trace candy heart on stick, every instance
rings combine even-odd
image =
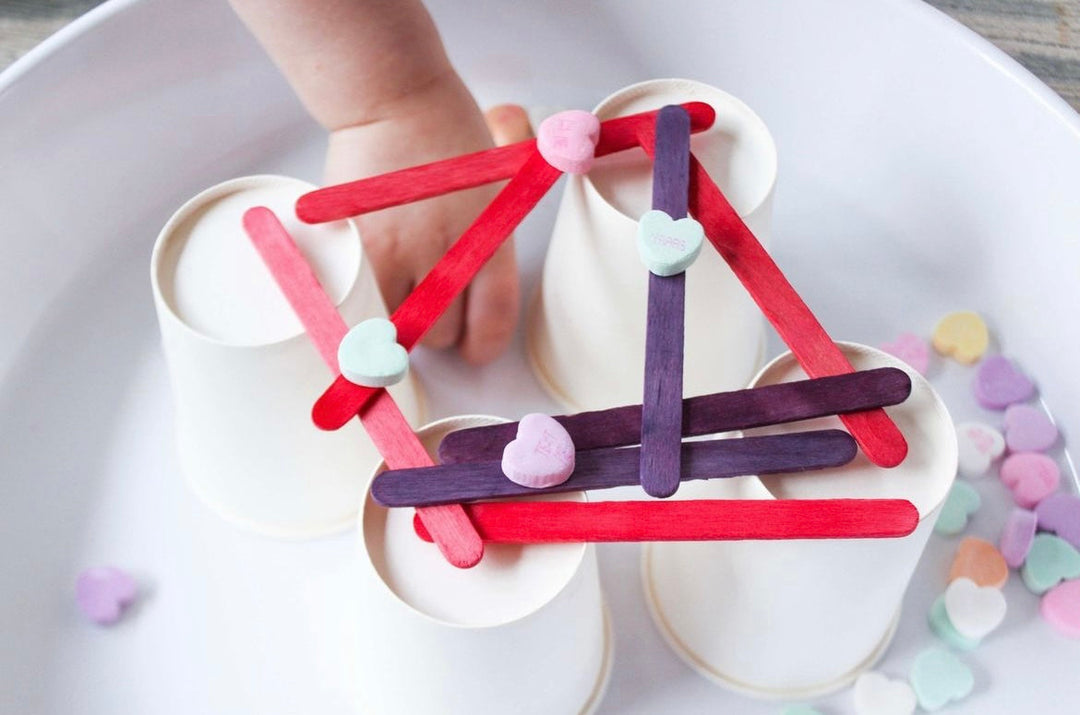
[[[565,173],[582,174],[589,172],[595,158],[595,149],[600,133],[600,121],[594,114],[580,110],[568,110],[554,114],[541,122],[537,134],[537,149],[548,164]]]
[[[519,424],[516,438],[505,446],[502,461],[502,471],[512,481],[525,487],[538,488],[551,487],[565,482],[574,470],[576,453],[572,439],[563,426],[548,415],[536,413],[524,416]]]

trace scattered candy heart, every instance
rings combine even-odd
[[[350,329],[339,345],[338,358],[340,373],[348,380],[356,384],[372,387],[386,387],[400,382],[408,371],[409,359],[407,351],[397,342],[397,328],[391,321],[381,318],[373,318],[362,322]]]
[[[933,603],[928,617],[928,621],[932,631],[945,643],[955,648],[968,651],[973,650],[980,644],[979,640],[969,638],[958,632],[949,618],[945,603],[945,595],[941,594]]]
[[[1000,469],[1000,479],[1012,491],[1015,502],[1023,508],[1030,509],[1057,490],[1060,482],[1060,469],[1053,459],[1040,453],[1019,453],[1011,455],[1004,460]]]
[[[75,588],[76,602],[82,613],[93,622],[103,625],[112,624],[119,620],[125,608],[133,602],[137,594],[137,586],[133,578],[121,569],[106,566],[85,569],[77,577]]]
[[[1043,596],[1040,606],[1040,611],[1043,617],[1047,621],[1057,630],[1068,637],[1080,639],[1080,580],[1070,580],[1055,586]]]
[[[860,675],[854,685],[854,702],[856,715],[912,715],[917,705],[917,698],[911,687],[904,681],[890,679],[881,673],[870,671]]]
[[[963,364],[972,364],[979,360],[985,352],[989,344],[989,334],[985,323],[978,314],[970,311],[953,312],[941,319],[935,328],[932,338],[933,347],[942,355],[950,355]]]
[[[882,350],[902,360],[921,374],[925,374],[928,368],[930,356],[928,344],[921,337],[909,332],[899,334],[895,341],[881,345]]]
[[[685,271],[696,259],[700,253],[704,238],[704,230],[701,224],[691,218],[687,217],[676,220],[663,211],[654,209],[645,213],[639,221],[637,235],[637,244],[641,260],[652,273],[661,276],[672,276]]]
[[[1005,598],[999,589],[989,586],[983,587],[966,578],[960,578],[950,583],[944,594],[945,608],[950,621],[961,635],[977,641],[982,639],[999,626],[1004,619],[1007,607]]]
[[[1016,404],[1008,407],[1005,412],[1004,419],[1005,440],[1010,452],[1041,452],[1051,447],[1058,439],[1058,430],[1047,414],[1041,409],[1026,404]]]
[[[1035,384],[1008,359],[998,354],[985,359],[977,370],[973,386],[973,392],[980,405],[988,409],[1003,409],[1013,404],[1022,402],[1030,398],[1035,392]]]
[[[519,423],[516,438],[505,446],[502,461],[502,471],[512,481],[525,487],[542,488],[564,483],[574,470],[576,452],[571,437],[560,423],[547,415],[536,413],[524,416]]]
[[[549,164],[562,172],[574,174],[583,174],[589,171],[595,159],[595,149],[600,133],[600,121],[594,114],[580,110],[566,110],[552,115],[540,123],[537,134],[537,149]]]
[[[978,492],[970,485],[965,482],[957,481],[953,486],[941,509],[939,516],[934,528],[937,533],[948,535],[954,535],[963,531],[966,527],[969,516],[977,511],[981,505],[981,499]]]
[[[922,652],[916,657],[911,672],[910,681],[921,707],[929,711],[935,711],[952,701],[960,700],[969,695],[974,687],[974,677],[970,669],[962,662],[948,651],[938,648],[932,648]]]
[[[1005,584],[1009,575],[1009,568],[1004,557],[990,542],[974,537],[965,537],[960,543],[951,566],[949,577],[950,582],[960,579],[969,579],[979,586],[999,588]]]
[[[1005,449],[1005,440],[999,431],[988,425],[977,422],[966,422],[955,425],[958,444],[958,470],[960,475],[968,478],[981,476],[987,473],[992,462],[1003,454]]]
[[[1080,578],[1080,552],[1059,537],[1048,534],[1037,534],[1021,570],[1021,575],[1026,586],[1035,594],[1041,595],[1063,580]]]
[[[1080,497],[1062,492],[1058,492],[1047,497],[1038,504],[1035,510],[1035,515],[1040,529],[1054,533],[1080,551]]]
[[[1037,518],[1034,512],[1020,508],[1014,508],[1006,519],[999,540],[1000,551],[1007,564],[1012,568],[1019,568],[1025,561],[1035,538],[1037,523]]]

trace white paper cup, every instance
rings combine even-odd
[[[587,176],[568,176],[536,298],[532,304],[527,332],[527,349],[534,372],[550,393],[572,411],[593,410],[617,404],[633,404],[642,400],[648,271],[640,261],[635,240],[638,218],[651,208],[651,163],[642,151],[628,151],[601,159]],[[772,196],[777,172],[776,148],[766,126],[745,104],[718,89],[694,81],[670,79],[645,82],[620,90],[600,103],[594,111],[602,120],[688,101],[705,101],[718,113],[714,127],[692,137],[692,148],[744,221],[763,243],[769,240]],[[757,307],[712,245],[706,245],[687,273],[686,294],[684,393],[689,396],[736,389],[745,385],[760,365],[764,341],[764,322]]]
[[[314,186],[295,179],[273,176],[237,178],[206,190],[183,205],[161,231],[152,255],[151,276],[163,347],[171,375],[180,466],[190,486],[202,501],[227,519],[259,533],[286,538],[312,537],[350,528],[355,522],[367,474],[381,458],[359,424],[350,424],[335,433],[320,431],[311,422],[312,405],[333,378],[242,228],[241,216],[251,206],[264,205],[274,210],[314,268],[319,279],[349,324],[387,313],[362,252],[358,233],[351,221],[309,227],[295,218],[294,201]],[[406,416],[415,424],[420,418],[419,394],[410,379],[391,390]]]
[[[485,555],[478,565],[465,571],[447,564],[434,545],[420,541],[413,530],[413,509],[386,509],[367,499],[361,518],[362,602],[360,608],[358,690],[362,710],[373,715],[436,713],[443,715],[539,715],[592,712],[602,698],[611,666],[611,635],[600,587],[594,546],[590,544],[507,545],[485,544]],[[427,449],[434,454],[442,437],[451,430],[501,422],[497,417],[469,416],[449,418],[430,424],[418,432]],[[584,493],[577,492],[549,497],[585,501]]]
[[[698,671],[730,689],[764,698],[804,699],[842,688],[875,663],[891,642],[904,593],[956,474],[957,446],[953,424],[943,403],[923,377],[881,350],[843,343],[840,348],[859,370],[887,366],[903,368],[912,376],[913,391],[906,403],[887,409],[909,442],[909,453],[902,465],[888,470],[874,466],[861,454],[844,468],[804,474],[767,476],[743,486],[738,498],[902,498],[912,500],[921,518],[914,533],[897,539],[764,541],[649,544],[644,551],[643,573],[646,595],[656,624],[674,650]],[[806,377],[789,352],[768,364],[752,382],[753,387]],[[836,417],[759,430],[747,434],[774,433],[841,426]],[[677,496],[704,498],[714,482],[704,482],[688,491],[684,484]]]

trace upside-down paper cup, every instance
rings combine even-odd
[[[360,706],[373,715],[436,713],[444,715],[534,715],[592,713],[603,695],[611,666],[611,635],[600,587],[594,546],[590,544],[487,545],[480,564],[466,571],[447,564],[434,545],[419,540],[413,528],[414,509],[385,509],[368,498],[363,509],[360,527],[362,572],[357,676]],[[443,436],[452,430],[502,422],[493,417],[469,416],[440,420],[418,431],[427,451],[434,455]],[[546,498],[584,500],[581,491]]]
[[[311,421],[312,404],[333,378],[242,228],[241,217],[248,208],[263,204],[276,212],[307,258],[348,324],[387,313],[362,252],[359,235],[352,221],[310,226],[296,220],[293,206],[300,195],[314,188],[306,182],[279,176],[253,176],[231,180],[200,193],[181,207],[162,229],[152,255],[151,276],[163,347],[173,386],[178,453],[182,472],[197,497],[225,518],[259,533],[286,538],[307,538],[350,528],[355,522],[364,490],[364,477],[381,458],[358,422],[333,433],[318,430]],[[416,424],[420,410],[417,388],[407,379],[391,390],[406,416]]]
[[[763,698],[803,699],[847,686],[882,655],[894,634],[904,593],[957,472],[957,445],[953,424],[943,403],[923,376],[881,351],[851,343],[840,346],[858,370],[889,366],[906,369],[914,385],[908,401],[887,410],[908,440],[909,453],[902,465],[888,470],[874,466],[861,453],[846,467],[819,472],[757,478],[742,498],[786,499],[865,498],[901,498],[910,500],[919,512],[919,525],[909,536],[892,539],[820,540],[649,544],[643,555],[644,586],[654,620],[669,644],[689,665],[728,688]],[[789,352],[768,364],[752,382],[755,387],[806,377]],[[841,426],[836,417],[771,428],[767,431],[782,432]]]
[[[642,401],[648,272],[638,256],[635,239],[639,217],[651,208],[651,163],[640,149],[605,157],[585,176],[568,175],[544,266],[540,288],[530,310],[526,344],[533,370],[549,392],[575,412]],[[777,172],[776,148],[764,123],[744,104],[725,92],[693,80],[653,80],[622,89],[601,102],[594,111],[602,120],[689,101],[706,101],[717,111],[714,127],[693,136],[690,146],[747,225],[763,243],[769,239],[772,196]],[[684,394],[688,396],[737,389],[744,386],[761,364],[765,323],[757,307],[712,245],[706,244],[686,275]]]

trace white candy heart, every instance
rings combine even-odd
[[[988,425],[977,422],[965,422],[956,425],[959,455],[958,467],[960,475],[968,478],[981,476],[987,473],[992,462],[1003,454],[1005,449],[1005,439],[999,431]]]
[[[854,687],[854,702],[857,715],[913,715],[917,705],[917,698],[912,688],[904,681],[890,679],[881,673],[873,672],[864,672],[857,680]]]
[[[945,609],[950,621],[957,632],[966,637],[975,640],[981,640],[1001,624],[1005,616],[1007,607],[1005,598],[1001,591],[991,586],[981,587],[968,578],[960,578],[951,582],[945,593]]]
[[[639,222],[637,237],[638,249],[642,261],[651,272],[659,276],[672,276],[683,272],[695,261],[701,250],[704,238],[704,230],[700,223],[689,217],[675,220],[662,210],[650,210],[643,215]]]

